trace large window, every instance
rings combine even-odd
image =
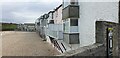
[[[70,19],[70,26],[78,26],[78,19]]]

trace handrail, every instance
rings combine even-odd
[[[62,42],[61,44],[63,47],[66,52],[66,49],[64,45],[63,44]]]
[[[54,46],[58,46],[56,47],[63,53],[62,49],[61,48],[56,40],[54,40]]]

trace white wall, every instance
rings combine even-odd
[[[118,2],[120,0],[77,0],[80,2]]]
[[[95,43],[95,22],[98,21],[108,21],[118,23],[118,2],[79,2],[80,8],[80,12],[79,25],[80,41],[81,46],[84,46],[89,45]]]
[[[54,17],[53,18],[55,24],[62,24],[62,5],[60,8],[56,10],[53,14]]]

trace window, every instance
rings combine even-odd
[[[37,24],[38,25],[40,25],[39,21]]]
[[[56,17],[58,17],[58,9],[56,12]]]
[[[75,0],[71,0],[70,2],[71,4],[75,4]]]
[[[63,30],[65,30],[65,23],[63,23]]]
[[[54,20],[50,20],[49,24],[54,24]]]
[[[78,19],[70,19],[70,26],[78,26]]]
[[[78,1],[76,0],[70,0],[70,4],[73,5],[78,5]]]
[[[67,7],[69,5],[78,5],[78,0],[63,0],[63,8]]]
[[[70,34],[69,37],[69,43],[72,44],[79,44],[79,34],[77,33],[75,34]]]

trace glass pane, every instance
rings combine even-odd
[[[78,19],[70,19],[70,26],[78,26]]]
[[[70,34],[69,37],[69,43],[72,44],[79,44],[79,34]]]

